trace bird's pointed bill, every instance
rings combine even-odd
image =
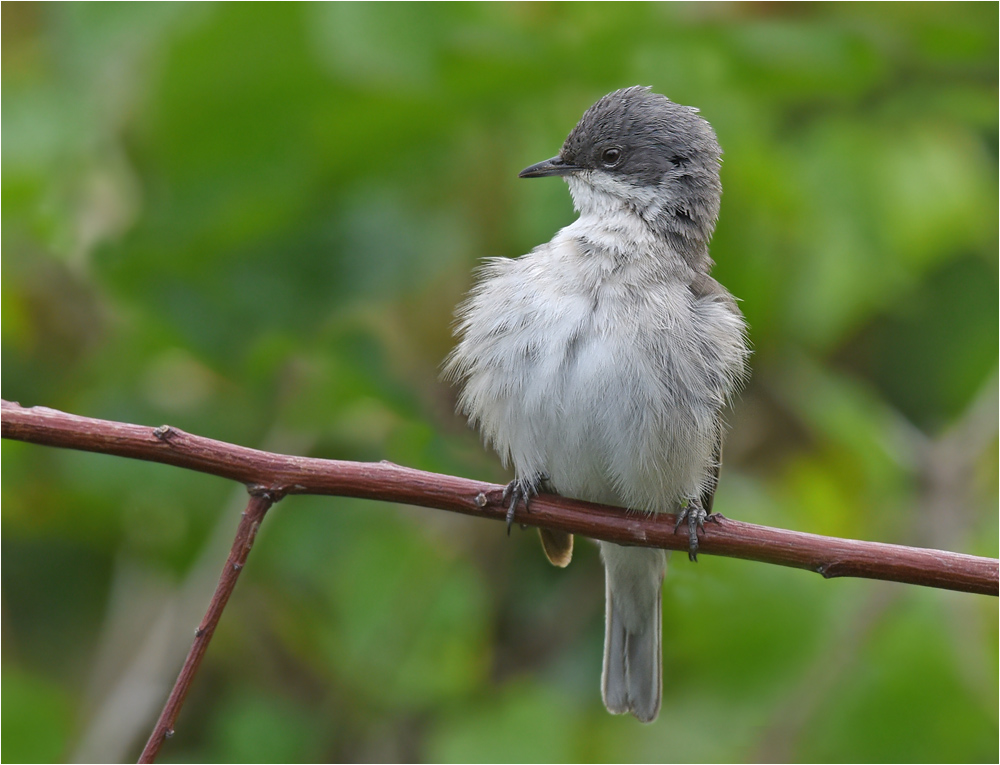
[[[532,165],[520,172],[518,177],[525,178],[544,177],[566,175],[581,169],[579,166],[564,161],[561,157],[557,156]]]

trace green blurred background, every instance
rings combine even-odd
[[[808,531],[997,556],[998,6],[994,3],[855,5],[810,4],[218,5],[2,4],[2,397],[96,417],[178,428],[276,452],[379,461],[501,482],[510,478],[453,412],[454,394],[437,376],[451,343],[450,319],[480,256],[519,256],[573,219],[564,183],[516,179],[522,167],[552,155],[587,106],[610,89],[640,83],[701,109],[725,147],[723,208],[712,250],[718,278],[743,301],[755,350],[752,381],[734,407],[717,509],[734,518]],[[271,511],[162,761],[996,761],[998,757],[998,600],[870,581],[827,581],[805,572],[706,556],[695,566],[675,554],[664,590],[664,708],[653,726],[607,715],[599,701],[604,577],[594,546],[582,543],[569,570],[548,567],[533,535],[438,511],[343,499],[290,497]],[[245,497],[239,486],[175,468],[3,441],[3,724],[5,761],[135,759],[179,666],[220,570]]]

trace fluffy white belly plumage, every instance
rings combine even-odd
[[[720,301],[696,298],[682,280],[661,277],[627,262],[617,263],[582,251],[568,228],[550,243],[517,260],[490,260],[476,288],[459,312],[460,343],[448,363],[449,374],[466,381],[459,405],[519,477],[546,476],[551,489],[562,495],[646,511],[676,511],[678,502],[699,496],[709,479],[719,432],[718,413],[743,367],[742,321]]]

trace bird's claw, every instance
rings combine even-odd
[[[502,498],[504,502],[510,500],[506,516],[507,535],[510,536],[510,530],[515,518],[515,512],[518,504],[523,501],[525,511],[529,511],[530,499],[538,494],[537,482],[519,478],[513,480],[505,486]]]
[[[691,500],[677,517],[674,531],[675,535],[680,527],[686,523],[688,530],[689,546],[688,555],[691,562],[697,562],[697,554],[699,547],[699,534],[703,535],[705,531],[704,525],[706,521],[719,524],[719,514],[708,514],[698,500]]]

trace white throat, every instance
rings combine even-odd
[[[566,180],[579,217],[565,232],[581,237],[615,254],[616,258],[629,260],[639,254],[661,252],[669,248],[668,244],[651,223],[662,206],[655,188],[637,188],[616,180],[603,173],[591,172],[582,177],[566,176]]]

